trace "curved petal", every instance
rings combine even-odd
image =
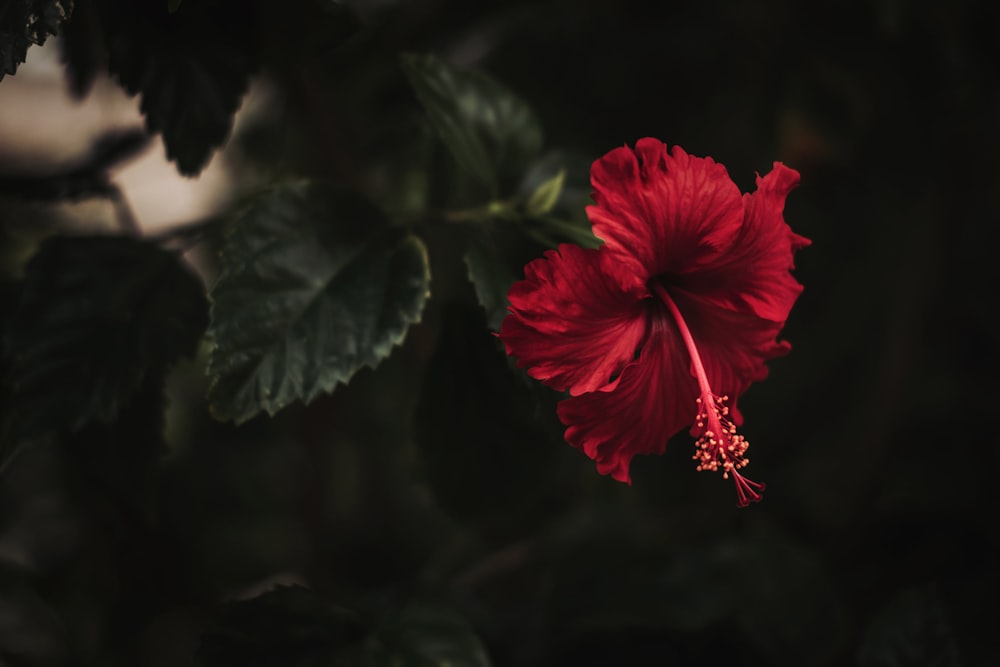
[[[544,257],[533,261],[525,267],[525,280],[514,283],[509,292],[510,307],[499,334],[508,354],[517,357],[519,367],[526,368],[529,375],[560,391],[567,390],[574,395],[604,387],[633,359],[645,335],[647,324],[641,292],[627,292],[621,288],[621,269],[602,251],[564,244],[557,249],[547,251]]]
[[[669,438],[693,422],[697,412],[697,384],[690,372],[690,362],[679,333],[674,325],[657,316],[651,334],[638,359],[625,367],[616,381],[602,390],[563,400],[558,407],[558,415],[567,428],[564,439],[596,461],[598,473],[608,474],[618,481],[630,483],[629,467],[632,457],[638,454],[662,454]]]
[[[742,417],[736,407],[738,397],[754,382],[762,380],[769,374],[765,361],[787,354],[791,348],[789,342],[776,340],[783,324],[758,317],[752,314],[734,311],[720,306],[700,295],[673,288],[670,293],[691,332],[712,391],[719,396],[728,395],[734,423],[741,425]]]
[[[793,252],[810,244],[809,240],[792,232],[782,217],[786,196],[799,182],[798,172],[776,162],[772,171],[763,177],[757,176],[757,191],[743,196],[744,216],[731,249],[711,265],[677,277],[675,281],[680,287],[698,294],[722,307],[752,314],[777,322],[784,322],[803,288],[789,272],[794,267]]]
[[[637,142],[634,150],[624,147],[611,151],[593,164],[591,174],[595,205],[586,208],[596,236],[605,241],[605,247],[630,265],[636,280],[644,284],[653,276],[688,272],[714,262],[731,247],[743,221],[744,211],[740,193],[723,166],[708,158],[692,157],[676,145],[668,155],[665,143],[646,137]]]

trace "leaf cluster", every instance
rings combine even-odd
[[[487,516],[530,517],[536,508],[529,494],[512,495],[488,460],[500,451],[504,475],[516,475],[559,432],[535,425],[540,413],[522,379],[510,371],[488,329],[498,329],[506,308],[506,293],[528,255],[563,238],[593,242],[566,185],[568,164],[557,152],[542,156],[542,127],[531,106],[481,71],[457,68],[434,56],[405,55],[398,65],[421,108],[412,117],[437,135],[456,182],[469,191],[441,202],[474,202],[460,208],[440,208],[424,195],[425,208],[378,207],[369,192],[326,178],[282,177],[245,195],[227,217],[192,223],[157,237],[137,238],[127,209],[120,219],[124,234],[65,234],[51,228],[24,264],[8,265],[10,314],[4,330],[3,471],[8,475],[54,457],[71,465],[89,503],[110,503],[137,535],[135,566],[167,567],[155,551],[174,509],[162,504],[172,494],[169,469],[206,456],[185,444],[175,464],[168,463],[174,379],[193,361],[208,375],[201,403],[215,419],[236,426],[297,411],[343,392],[360,370],[379,368],[427,313],[432,283],[430,242],[462,264],[471,305],[441,304],[431,325],[441,330],[414,411],[413,439],[423,449],[421,469],[435,490],[435,501],[469,523]],[[77,18],[90,11],[107,42],[108,65],[129,92],[142,94],[148,129],[161,134],[181,172],[196,172],[228,130],[229,119],[252,68],[247,27],[226,2],[157,4],[96,0],[76,4]],[[205,665],[253,664],[489,665],[486,649],[469,623],[446,598],[421,596],[387,610],[355,598],[351,612],[311,589],[292,585],[221,606],[200,635],[198,657]],[[145,143],[135,132],[102,137],[88,158],[47,176],[10,174],[2,182],[9,196],[49,203],[97,196],[123,201],[108,172]],[[173,596],[148,581],[134,595],[108,599],[107,605],[147,604]],[[208,275],[197,275],[182,254],[199,243],[217,251]],[[71,49],[91,23],[69,23],[65,44]],[[14,596],[19,615],[35,605],[30,586]],[[467,460],[467,475],[438,477],[456,460]],[[70,60],[70,75],[82,91],[90,75]],[[488,439],[463,440],[489,422],[500,428]],[[490,393],[469,394],[460,387],[486,382]],[[46,658],[42,652],[12,644],[2,649]],[[486,502],[467,505],[467,498],[490,487]],[[143,615],[118,620],[114,627],[131,627]],[[63,638],[57,655],[74,651]],[[179,543],[162,554],[176,559]]]

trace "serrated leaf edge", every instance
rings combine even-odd
[[[231,421],[236,425],[240,425],[265,412],[272,417],[295,401],[301,401],[304,405],[308,405],[322,394],[330,394],[341,385],[345,385],[360,371],[365,368],[374,369],[391,354],[392,350],[401,345],[413,325],[421,323],[423,312],[431,293],[430,286],[431,278],[429,256],[426,246],[420,238],[413,234],[409,234],[403,238],[390,250],[390,254],[394,253],[406,243],[414,243],[422,257],[423,273],[421,279],[426,286],[419,299],[416,310],[418,314],[414,318],[403,317],[405,324],[400,333],[381,344],[373,347],[373,361],[363,361],[346,376],[341,373],[333,373],[333,381],[320,389],[312,396],[299,397],[287,402],[259,405],[257,410],[250,415],[241,417],[223,413],[215,401],[209,400],[209,410],[213,417],[221,421]],[[209,398],[222,378],[212,373],[212,360],[218,347],[217,343],[210,337],[209,359],[206,372],[211,378],[207,393]],[[292,321],[295,321],[312,306],[335,276],[332,276],[323,283],[323,289],[317,290],[316,294]],[[369,244],[362,245],[353,255],[350,262],[367,249]],[[210,290],[209,296],[213,316],[215,303]]]

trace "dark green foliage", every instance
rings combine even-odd
[[[201,171],[214,149],[222,145],[230,131],[233,116],[258,65],[257,26],[252,6],[241,0],[209,0],[184,4],[170,11],[166,0],[92,0],[98,4],[110,69],[130,94],[142,94],[141,106],[149,132],[163,135],[168,158],[174,161],[182,174],[193,175]]]
[[[49,35],[55,35],[63,22],[73,11],[73,0],[6,0],[0,7],[0,81],[7,74],[14,74],[19,64],[23,63],[29,46],[43,44]]]
[[[216,417],[244,422],[262,410],[272,414],[295,400],[311,401],[345,381],[363,366],[375,367],[402,340],[410,325],[418,321],[429,292],[430,276],[425,247],[417,237],[386,229],[378,211],[355,196],[328,186],[301,183],[277,187],[251,203],[234,226],[222,251],[220,275],[211,292],[213,350],[208,373],[214,378],[209,396]]]
[[[499,331],[503,320],[507,312],[508,303],[507,294],[512,283],[519,278],[519,266],[513,266],[504,260],[505,255],[497,247],[499,233],[492,233],[485,229],[481,238],[473,238],[470,242],[464,260],[467,266],[469,279],[473,285],[479,302],[485,310],[489,328],[494,331]]]
[[[18,302],[6,331],[6,353],[12,368],[12,415],[17,439],[31,438],[60,428],[75,430],[94,422],[113,423],[144,383],[162,384],[165,370],[181,357],[191,355],[207,324],[207,306],[202,285],[175,254],[153,245],[118,236],[57,237],[46,242],[28,265]]]
[[[508,194],[540,151],[542,143],[541,127],[535,114],[525,102],[489,77],[479,72],[456,68],[433,56],[411,54],[403,57],[403,67],[409,81],[426,112],[429,120],[462,168],[473,174],[494,197]]]
[[[523,213],[527,222],[523,231],[544,246],[554,246],[563,241],[590,248],[599,246],[601,241],[594,236],[585,211],[586,206],[592,204],[589,173],[590,161],[582,156],[555,149],[546,154],[534,163],[526,173],[518,189],[518,198],[523,204]],[[532,203],[543,200],[543,192],[548,206],[536,209]]]
[[[517,191],[509,202],[482,210],[473,219],[475,230],[470,234],[464,260],[478,300],[486,312],[488,325],[492,331],[499,331],[508,306],[507,294],[513,282],[522,278],[524,265],[539,256],[545,248],[555,247],[560,243],[574,243],[587,247],[596,247],[601,243],[593,234],[583,209],[590,202],[589,191],[588,165],[561,152],[554,151],[535,161],[523,176]]]

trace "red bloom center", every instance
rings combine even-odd
[[[736,426],[729,417],[728,396],[720,396],[713,392],[703,365],[697,346],[681,312],[665,287],[657,281],[651,281],[650,287],[668,309],[684,341],[699,388],[699,396],[696,400],[697,407],[696,424],[700,434],[696,442],[697,451],[692,458],[699,462],[696,470],[723,471],[723,478],[732,477],[736,487],[739,507],[746,507],[750,502],[760,502],[766,484],[755,482],[741,475],[738,471],[750,463],[745,453],[750,443],[741,435],[737,434]]]

